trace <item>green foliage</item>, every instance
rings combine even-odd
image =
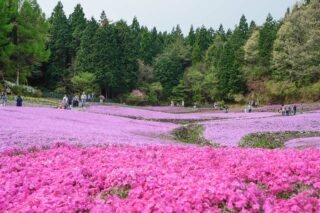
[[[241,141],[239,146],[245,148],[260,148],[273,149],[284,148],[284,143],[292,139],[310,137],[315,137],[320,136],[320,132],[274,132],[268,133],[270,132],[267,132],[263,133],[255,133],[245,136]]]
[[[7,68],[8,70],[11,61],[10,60],[10,56],[13,50],[13,46],[12,42],[8,36],[8,33],[12,31],[13,26],[11,22],[10,21],[12,11],[12,7],[10,7],[10,1],[8,0],[3,0],[1,1],[0,2],[0,12],[1,16],[0,21],[0,79],[3,80],[8,73]]]
[[[80,92],[93,93],[97,93],[98,89],[98,87],[96,83],[96,77],[93,73],[85,72],[81,72],[83,73],[79,73],[72,78],[71,81],[73,84],[75,91],[75,92],[82,93]]]
[[[61,2],[58,2],[57,6],[54,9],[52,15],[49,20],[50,24],[49,35],[50,33],[50,39],[48,43],[48,47],[51,51],[51,55],[49,59],[45,78],[48,87],[53,88],[64,85],[70,84],[69,81],[71,77],[71,69],[70,71],[71,63],[71,50],[72,34],[70,26],[69,26],[67,18],[63,10],[63,6]]]
[[[30,86],[20,85],[7,81],[4,81],[4,83],[5,87],[9,87],[12,93],[12,94],[17,95],[27,96],[34,97],[41,97],[42,93],[41,91],[37,89]]]
[[[78,50],[76,58],[75,67],[76,72],[89,72],[93,73],[97,70],[95,70],[94,55],[94,51],[95,51],[94,47],[94,43],[92,41],[92,37],[93,39],[96,34],[97,30],[99,26],[97,22],[93,17],[88,23],[86,27],[82,33],[80,45],[80,49]]]
[[[289,101],[296,99],[294,98],[298,96],[298,90],[294,83],[286,82],[279,82],[270,81],[266,82],[267,95],[270,99],[269,98],[269,102],[276,103],[284,103],[291,102]]]
[[[308,5],[296,8],[285,20],[279,31],[274,45],[273,58],[274,70],[273,74],[275,78],[280,81],[288,81],[296,83],[299,87],[319,81],[320,77],[320,14],[319,16],[320,5],[320,1],[311,1]]]
[[[244,14],[234,30],[229,29],[225,31],[222,25],[215,32],[212,28],[200,27],[195,29],[191,27],[188,35],[184,38],[179,24],[169,32],[158,32],[156,28],[149,29],[139,24],[135,17],[129,27],[123,20],[115,22],[108,20],[106,13],[102,12],[100,22],[93,19],[87,21],[81,5],[76,5],[72,14],[67,19],[60,1],[55,8],[51,16],[47,21],[35,0],[1,0],[0,5],[0,79],[37,85],[49,90],[54,90],[65,93],[73,92],[74,87],[78,90],[91,90],[100,91],[109,98],[124,100],[132,90],[138,88],[146,95],[141,101],[136,97],[130,97],[132,103],[140,103],[158,104],[170,100],[183,101],[188,105],[216,102],[220,100],[242,102],[248,97],[259,97],[266,102],[313,101],[319,100],[320,64],[320,4],[318,0],[309,0],[294,7],[292,11],[287,10],[284,19],[278,22],[269,14],[264,24],[258,27],[253,20],[249,26]]]
[[[48,24],[45,17],[36,1],[30,0],[14,0],[9,3],[8,7],[10,11],[10,20],[12,28],[9,34],[9,38],[12,42],[12,51],[10,55],[10,59],[15,61],[11,63],[11,65],[7,71],[8,75],[6,77],[10,80],[16,79],[16,83],[19,84],[20,82],[27,83],[27,79],[33,74],[38,74],[40,64],[48,59],[50,52],[46,50],[45,42],[47,41],[47,36]]]
[[[218,144],[214,144],[207,140],[203,137],[204,128],[202,125],[194,124],[189,124],[176,129],[172,132],[173,135],[176,140],[186,143],[191,144],[195,144],[205,146],[210,146],[219,147],[219,145]]]
[[[148,96],[141,91],[139,90],[133,90],[127,98],[126,101],[129,104],[139,106],[144,105],[148,104],[147,103]]]
[[[78,51],[79,51],[81,42],[81,39],[87,24],[87,21],[84,14],[82,6],[79,4],[77,4],[75,8],[73,13],[70,16],[68,21],[71,28],[71,32],[72,36],[70,46],[72,58],[72,63],[74,63],[74,60]]]
[[[186,47],[181,39],[177,39],[176,42],[167,47],[162,54],[159,55],[155,60],[154,66],[155,76],[156,80],[160,82],[164,89],[164,93],[166,97],[170,97],[169,96],[173,88],[179,84],[179,80],[182,78],[184,71],[190,64],[190,53],[188,48]]]

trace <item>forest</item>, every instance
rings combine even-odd
[[[320,100],[320,0],[306,0],[290,7],[281,20],[275,20],[270,13],[260,27],[253,21],[248,21],[244,14],[234,29],[224,29],[222,24],[217,30],[203,26],[198,28],[191,26],[188,34],[184,35],[178,25],[174,27],[171,32],[160,32],[155,27],[151,29],[141,25],[136,17],[129,23],[123,20],[113,22],[108,19],[108,15],[103,11],[99,20],[93,18],[87,19],[80,4],[76,5],[72,14],[67,18],[61,2],[57,4],[49,18],[45,16],[36,0],[0,0],[0,91],[7,85],[11,85],[18,93],[29,93],[40,96],[44,93],[71,94],[86,92],[105,96],[113,101],[138,105],[156,105],[172,101],[184,101],[187,105],[200,104],[210,104],[215,102],[242,103],[252,99],[264,103],[314,102]],[[32,90],[24,88],[37,88]]]

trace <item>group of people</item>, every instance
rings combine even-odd
[[[67,109],[71,109],[73,107],[85,107],[87,102],[89,102],[93,100],[94,96],[94,94],[88,94],[87,96],[85,92],[83,92],[80,97],[77,95],[73,96],[69,96],[65,95],[64,96],[62,100],[61,106],[59,108]]]
[[[297,107],[295,104],[293,107],[285,105],[282,104],[280,111],[282,115],[282,116],[286,116],[295,115],[297,114]]]
[[[7,104],[7,96],[6,92],[2,92],[1,95],[1,106],[5,107]],[[18,107],[22,107],[23,100],[21,96],[19,94],[16,100],[16,106]]]

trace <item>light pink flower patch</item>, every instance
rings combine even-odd
[[[58,141],[63,141],[68,143],[86,146],[99,145],[166,145],[171,144],[174,142],[155,137],[161,134],[166,134],[173,130],[177,125],[168,123],[152,122],[148,122],[118,117],[102,115],[91,113],[67,110],[52,109],[44,108],[0,108],[0,115],[2,122],[0,122],[0,152],[9,148],[26,148],[34,146],[46,146],[54,144]]]
[[[101,114],[112,115],[117,116],[132,117],[148,119],[178,119],[176,120],[191,119],[197,120],[204,119],[227,118],[257,118],[264,117],[277,116],[277,113],[271,113],[267,112],[263,113],[221,113],[223,112],[217,113],[212,113],[206,112],[200,113],[196,113],[174,114],[165,112],[146,110],[148,109],[143,109],[127,107],[117,106],[92,106],[86,111]]]
[[[305,148],[307,147],[312,148],[310,147],[316,148],[320,148],[320,137],[310,137],[308,138],[300,138],[291,140],[285,143],[285,146],[288,148],[300,148],[298,147]]]
[[[239,142],[244,136],[252,133],[261,132],[296,131],[320,131],[320,112],[313,112],[311,113],[300,114],[295,116],[282,116],[262,118],[243,119],[218,121],[213,121],[205,122],[204,124],[206,128],[204,135],[206,139],[207,139],[226,146],[238,146]]]
[[[8,152],[0,154],[0,210],[10,212],[182,212],[219,212],[223,209],[238,212],[317,212],[320,208],[320,150],[270,150],[227,148],[216,149],[207,147],[203,148],[187,146],[183,147],[173,146],[141,147],[78,148],[65,146],[39,152],[31,153]],[[124,194],[113,194],[117,191]],[[120,191],[126,188],[128,191]]]

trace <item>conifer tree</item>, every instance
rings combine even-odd
[[[67,18],[64,12],[62,3],[58,2],[57,6],[55,7],[53,12],[49,20],[50,24],[49,34],[50,38],[48,44],[48,46],[51,51],[51,55],[48,62],[46,76],[47,85],[51,88],[54,88],[58,86],[62,86],[67,84],[71,78],[72,74],[70,70],[71,64],[71,60],[72,56],[71,51],[72,34],[68,22]]]

